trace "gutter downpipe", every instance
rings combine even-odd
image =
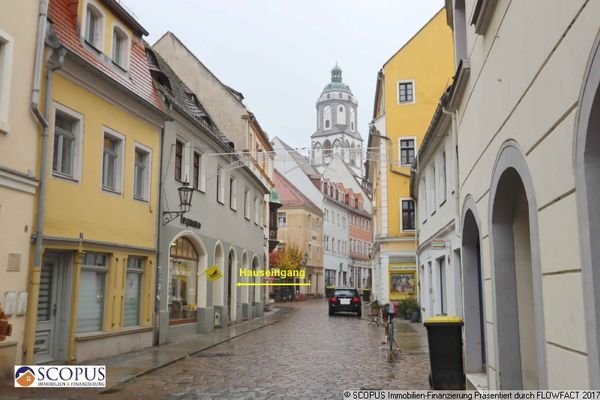
[[[39,109],[41,86],[41,82],[48,12],[48,0],[39,0],[40,9],[38,20],[38,32],[36,46],[33,83],[31,106],[34,115],[42,128],[42,137],[39,185],[35,239],[34,260],[29,276],[28,289],[28,298],[25,335],[23,349],[26,364],[33,364],[33,354],[35,335],[35,327],[37,322],[36,311],[39,298],[39,292],[41,269],[41,263],[43,247],[43,230],[45,215],[45,211],[48,151],[48,120],[49,106],[52,96],[52,75],[55,70],[62,68],[66,52],[64,48],[59,50],[59,60],[53,65],[47,65],[47,77],[44,102],[44,114]]]

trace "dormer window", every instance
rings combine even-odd
[[[101,50],[102,45],[103,25],[103,17],[101,12],[96,7],[91,4],[88,4],[86,14],[85,41],[96,49]]]
[[[128,56],[127,52],[128,48],[128,42],[129,42],[127,34],[117,27],[113,28],[113,46],[112,50],[113,54],[112,56],[113,62],[123,69],[127,69],[127,60]]]

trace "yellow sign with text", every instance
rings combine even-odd
[[[218,279],[223,277],[223,275],[218,265],[214,265],[206,269],[205,273],[210,281],[213,282]]]

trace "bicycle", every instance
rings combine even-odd
[[[381,348],[387,352],[386,359],[387,357],[388,362],[393,362],[394,358],[394,351],[400,352],[400,348],[394,337],[394,329],[393,318],[395,314],[395,308],[393,304],[385,306],[382,312],[385,316],[385,322],[384,327],[386,340],[385,342],[385,346]]]

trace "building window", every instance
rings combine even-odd
[[[420,216],[421,222],[423,223],[427,220],[428,210],[427,185],[427,181],[425,177],[423,177],[419,186],[419,196]]]
[[[235,211],[237,210],[237,187],[236,178],[232,176],[230,176],[229,185],[229,192],[230,196],[229,200],[230,204],[230,208]]]
[[[104,137],[103,162],[102,179],[102,186],[104,190],[116,192],[120,192],[121,188],[121,166],[123,158],[122,156],[123,150],[123,140],[115,135],[105,132]]]
[[[144,258],[129,256],[127,262],[127,269],[125,287],[124,316],[123,327],[137,326],[140,325],[140,306],[142,294],[142,287],[144,267]]]
[[[222,167],[218,165],[217,170],[216,181],[217,191],[216,189],[217,197],[217,202],[221,204],[224,204],[224,188],[222,180],[223,179],[222,174],[223,174]]]
[[[330,129],[331,125],[332,111],[331,106],[325,106],[325,109],[324,107],[323,111],[324,129]]]
[[[413,200],[402,200],[402,230],[415,230],[415,208]]]
[[[135,152],[134,177],[134,198],[141,200],[149,200],[149,192],[150,162],[149,163],[150,156],[150,152],[137,146],[136,145]]]
[[[256,196],[254,199],[254,205],[255,209],[254,222],[258,225],[260,221],[260,205],[259,200]]]
[[[182,142],[178,140],[176,141],[175,152],[175,180],[180,181],[181,183],[182,179],[183,157],[183,150],[184,146],[183,142]]]
[[[436,209],[436,201],[437,197],[436,192],[437,188],[436,187],[436,170],[435,163],[432,168],[430,183],[431,207],[430,213],[435,213]]]
[[[400,160],[402,166],[409,166],[413,164],[415,159],[415,138],[409,139],[400,139]]]
[[[86,253],[81,267],[79,291],[78,301],[77,324],[77,333],[94,332],[103,330],[104,307],[105,307],[104,301],[108,268],[108,255],[96,253]]]
[[[128,48],[128,38],[127,34],[117,27],[113,28],[113,49],[112,47],[113,55],[113,62],[123,69],[127,69],[127,60],[128,56],[127,52]]]
[[[0,30],[0,132],[9,132],[9,124],[8,120],[9,115],[11,86],[12,78],[12,69],[13,45],[14,41],[11,37]]]
[[[248,189],[245,189],[244,194],[244,217],[248,220],[250,220],[250,193]]]
[[[440,175],[441,191],[440,200],[442,203],[447,200],[446,199],[447,186],[446,169],[446,152],[442,152],[442,157],[441,159],[442,165],[440,169]]]
[[[196,321],[197,303],[196,305],[197,293],[197,273],[200,257],[194,245],[186,237],[179,237],[170,247],[170,253],[168,299],[169,320],[171,325],[185,323],[190,323]]]
[[[97,8],[90,4],[88,4],[87,7],[86,17],[85,40],[86,42],[98,50],[101,50],[102,45],[103,27],[103,20],[101,12]]]
[[[75,178],[75,169],[76,157],[78,150],[78,140],[80,120],[67,115],[61,112],[56,112],[55,117],[54,137],[53,158],[53,174],[71,178]]]
[[[398,84],[398,101],[400,104],[405,103],[414,103],[414,81],[400,81]]]
[[[193,177],[192,184],[193,188],[197,190],[201,190],[201,178],[202,168],[201,170],[202,164],[201,166],[202,160],[202,156],[199,152],[194,152],[193,157]]]
[[[287,224],[287,217],[285,212],[279,212],[278,215],[278,226],[281,227],[285,227]]]

